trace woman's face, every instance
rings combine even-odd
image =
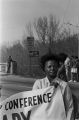
[[[48,77],[55,78],[57,74],[58,68],[58,63],[54,60],[50,60],[46,62],[45,65],[45,72]]]

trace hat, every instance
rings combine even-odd
[[[44,54],[46,55],[42,56],[40,61],[42,69],[44,70],[45,64],[47,61],[52,60],[56,61],[58,64],[59,66],[59,63],[60,59],[58,55],[54,54]]]

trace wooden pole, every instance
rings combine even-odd
[[[78,35],[78,60],[79,58],[79,33]]]

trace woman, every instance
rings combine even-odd
[[[71,80],[71,59],[68,55],[64,53],[60,53],[59,55],[60,61],[60,66],[58,71],[57,74],[58,77],[66,82],[67,82]]]
[[[59,64],[59,59],[57,55],[51,54],[52,55],[47,54],[45,55],[41,58],[41,64],[42,68],[46,75],[46,77],[42,79],[36,80],[36,81],[33,86],[33,90],[38,89],[40,89],[48,87],[53,85],[54,83],[55,87],[59,86],[60,87],[63,98],[63,102],[65,111],[66,118],[67,120],[71,120],[75,119],[73,117],[73,102],[71,92],[66,82],[65,82],[57,77],[57,75]]]

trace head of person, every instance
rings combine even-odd
[[[7,58],[12,59],[12,57],[10,56]]]
[[[59,59],[57,55],[55,54],[49,54],[51,55],[47,54],[41,57],[41,66],[47,77],[50,78],[54,79],[57,75],[58,70],[59,66]]]
[[[68,56],[66,53],[59,53],[60,63],[60,67],[63,63],[64,64],[65,61]]]

